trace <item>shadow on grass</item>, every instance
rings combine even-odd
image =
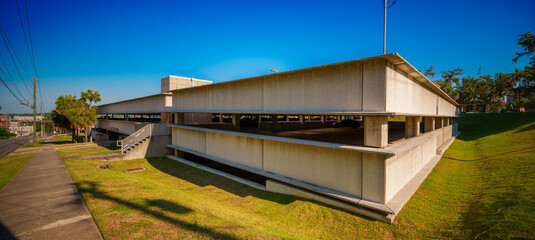
[[[466,114],[462,114],[458,120],[459,128],[461,134],[458,138],[465,141],[472,141],[484,137],[497,134],[517,128],[527,124],[535,122],[535,112],[528,112],[524,113],[486,113]],[[516,132],[532,130],[534,125],[530,125]]]
[[[258,189],[242,184],[221,176],[175,161],[165,157],[160,158],[147,158],[147,161],[154,167],[159,170],[177,178],[187,181],[200,187],[213,186],[227,192],[241,197],[245,197],[249,196],[277,203],[283,205],[290,204],[298,200],[306,202],[309,202],[356,216],[372,221],[377,221],[376,219],[366,216],[338,207],[326,204],[315,200],[307,199],[291,195],[276,193]]]
[[[230,235],[216,232],[212,229],[200,226],[196,223],[189,223],[166,215],[165,212],[170,211],[174,213],[181,214],[192,212],[192,210],[183,206],[177,204],[163,199],[151,200],[144,199],[144,204],[128,201],[117,197],[111,196],[99,190],[99,184],[91,181],[85,181],[78,184],[78,190],[82,195],[87,194],[92,197],[109,201],[112,201],[135,210],[143,212],[175,226],[197,232],[203,235],[217,239],[238,239]],[[150,209],[153,207],[157,207],[160,211]]]

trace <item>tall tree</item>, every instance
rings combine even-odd
[[[70,128],[72,131],[72,140],[73,142],[77,141],[77,130],[74,125],[70,120],[71,109],[74,108],[78,101],[77,97],[69,94],[64,94],[66,95],[59,96],[55,102],[56,106],[56,111],[58,114],[63,116],[69,120],[69,124]]]
[[[528,67],[526,65],[523,70],[515,69],[515,79],[517,83],[517,87],[515,90],[516,99],[520,99],[520,97],[528,97],[535,92],[535,55],[531,57]],[[532,55],[535,51],[535,37],[529,32],[523,34],[519,34],[519,37],[516,43],[521,46],[524,51],[516,54],[517,56],[513,58],[513,62],[515,62],[521,57],[527,55]]]
[[[523,34],[519,34],[519,39],[518,37],[517,44],[519,45],[523,48],[524,52],[516,53],[517,57],[513,58],[513,62],[517,62],[517,60],[521,57],[525,55],[530,55],[535,52],[535,37],[529,32]]]
[[[85,92],[81,92],[81,99],[83,99],[85,101],[89,101],[89,108],[91,108],[93,102],[96,103],[102,100],[103,100],[99,92],[98,91],[94,91],[94,89],[89,89]]]
[[[435,68],[437,67],[433,66],[428,67],[430,68],[424,67],[424,71],[423,73],[424,75],[429,77],[434,78],[434,77],[436,73],[435,74],[434,69],[437,69]]]
[[[81,92],[81,99],[83,99],[85,101],[89,101],[88,109],[92,109],[93,106],[92,105],[93,102],[96,103],[102,100],[102,98],[99,92],[94,90],[95,89],[89,89],[85,92]],[[95,117],[95,120],[89,125],[89,129],[91,132],[91,136],[92,134],[93,125],[96,120],[96,108],[94,113]],[[94,114],[88,112],[88,116],[91,116],[91,114]],[[86,130],[86,142],[87,140],[87,128]],[[89,138],[91,142],[92,142],[92,138]]]

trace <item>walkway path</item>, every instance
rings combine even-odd
[[[16,175],[0,193],[0,239],[10,238],[25,239],[103,239],[92,217],[86,207],[61,159],[51,147],[52,142],[48,141],[43,146],[44,150],[28,161],[27,165]]]

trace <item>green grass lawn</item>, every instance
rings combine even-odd
[[[72,140],[72,136],[69,134],[62,134],[57,136],[59,137],[53,140],[54,144],[59,145],[66,144],[70,144],[74,143]],[[78,142],[81,143],[83,143],[85,140],[85,136],[79,136],[78,138]]]
[[[535,236],[535,156],[535,113],[509,113],[505,114],[471,114],[462,116],[459,120],[461,135],[451,146],[429,176],[391,224],[376,221],[319,203],[291,196],[261,191],[165,158],[157,158],[110,162],[110,169],[100,169],[96,167],[104,162],[93,160],[66,160],[65,164],[105,238],[110,239],[150,238],[231,239],[255,238],[272,239],[286,238],[299,239],[335,238],[346,239],[406,239],[439,238],[484,239],[493,238],[530,238]],[[145,167],[147,171],[125,174],[123,169]]]
[[[73,149],[57,151],[58,155],[62,158],[69,157],[78,156],[89,155],[100,154],[118,152],[120,151],[120,148],[114,147],[110,147],[108,148],[104,147],[99,146],[95,147],[78,149]]]
[[[12,156],[8,157],[0,158],[0,190],[4,188],[8,183],[26,164],[29,159],[30,159],[37,154],[27,154],[25,155]]]
[[[38,140],[35,145],[32,143],[28,143],[22,146],[22,148],[38,147],[41,147],[44,143],[45,140]]]

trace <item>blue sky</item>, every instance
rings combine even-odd
[[[175,75],[210,80],[217,82],[270,73],[270,68],[282,71],[382,54],[382,35],[383,13],[381,0],[349,1],[113,1],[106,0],[84,1],[45,1],[27,0],[37,70],[40,77],[44,109],[47,112],[53,109],[55,98],[63,94],[76,94],[91,87],[103,94],[103,103],[160,93],[160,77]],[[398,52],[418,69],[435,64],[439,71],[462,67],[467,75],[475,75],[480,65],[483,74],[513,71],[515,67],[521,68],[529,62],[526,56],[514,65],[511,60],[520,49],[516,44],[517,35],[529,31],[535,32],[535,1],[463,1],[400,0],[388,11],[387,40],[387,52]],[[0,0],[0,21],[21,60],[29,72],[31,67],[19,20],[15,0]],[[29,108],[20,105],[4,86],[0,86],[1,113],[30,112]],[[30,95],[24,88],[5,47],[0,39],[0,50],[21,92],[30,100]],[[24,0],[18,0],[23,11]],[[29,75],[23,78],[29,83]]]

